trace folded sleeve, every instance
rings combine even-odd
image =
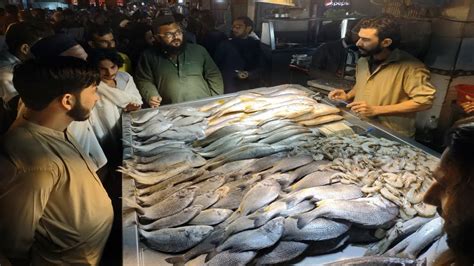
[[[412,100],[419,104],[424,105],[431,105],[435,97],[436,90],[430,82],[430,74],[428,70],[424,67],[414,67],[409,71],[409,75],[406,75],[404,90],[411,100]]]

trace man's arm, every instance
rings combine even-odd
[[[138,89],[145,102],[151,106],[152,99],[156,98],[156,97],[160,98],[159,95],[157,85],[153,82],[155,82],[153,73],[152,60],[150,60],[149,53],[144,53],[140,58],[136,68],[136,72],[134,78]]]
[[[224,90],[224,86],[222,77],[221,73],[219,69],[213,60],[208,53],[203,47],[202,51],[204,59],[204,63],[203,67],[204,71],[203,76],[207,83],[209,87],[212,97],[212,95],[216,95],[223,94]]]
[[[398,104],[381,106],[371,106],[363,101],[354,102],[346,106],[353,111],[363,116],[369,117],[381,115],[391,115],[416,112],[428,109],[432,106],[429,104],[419,104],[413,100],[408,100]]]

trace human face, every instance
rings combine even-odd
[[[377,30],[372,28],[361,28],[359,31],[359,38],[357,42],[356,41],[356,46],[358,47],[362,57],[372,56],[375,55],[379,53],[383,50],[383,48],[379,39],[377,35]]]
[[[91,112],[94,107],[96,103],[100,98],[97,92],[97,87],[95,84],[83,89],[78,95],[74,95],[76,100],[73,107],[66,113],[75,121],[83,121],[87,120],[90,116]]]
[[[119,69],[117,65],[111,61],[107,59],[100,61],[98,66],[101,80],[106,81],[111,81],[115,80],[116,75]]]
[[[245,25],[243,21],[241,20],[235,20],[232,24],[232,35],[237,38],[241,38],[243,39],[247,38],[247,37],[251,30],[251,27]]]
[[[173,23],[168,25],[163,25],[159,27],[159,31],[157,35],[157,36],[161,43],[167,46],[178,48],[183,44],[183,34],[182,30],[177,23]]]
[[[102,36],[99,36],[95,34],[93,36],[93,42],[92,40],[91,45],[93,48],[108,49],[115,48],[116,44],[115,42],[114,35],[111,33],[109,33]]]
[[[151,46],[152,45],[153,45],[155,39],[154,38],[152,31],[151,30],[146,32],[144,37],[147,44]]]
[[[469,245],[465,245],[464,241],[473,239],[466,236],[471,236],[474,232],[474,211],[471,205],[474,199],[474,188],[464,180],[468,178],[462,175],[457,166],[457,162],[451,156],[448,148],[443,154],[441,158],[440,165],[434,173],[435,180],[424,196],[424,202],[436,206],[438,212],[445,222],[444,229],[447,235],[447,241],[448,245],[453,252],[463,253]]]

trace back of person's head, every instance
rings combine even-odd
[[[453,160],[453,162],[457,167],[463,177],[469,178],[474,178],[474,122],[462,124],[450,130],[448,137],[446,142],[449,149],[449,154]]]
[[[254,23],[253,22],[249,17],[245,16],[240,16],[233,20],[236,21],[242,21],[246,27],[251,27],[253,31],[254,27]]]
[[[170,25],[176,22],[173,16],[169,15],[163,15],[155,18],[153,21],[152,27],[153,31],[155,34],[159,32],[160,27],[166,25]]]
[[[360,29],[376,29],[377,33],[376,33],[378,37],[380,42],[387,38],[392,40],[391,44],[388,48],[392,50],[396,49],[400,45],[401,39],[401,34],[400,25],[396,19],[390,16],[385,15],[379,17],[368,19],[364,19],[360,24]]]
[[[107,25],[92,24],[88,29],[86,36],[87,41],[91,41],[94,40],[94,36],[102,37],[108,34],[113,34],[113,32],[112,28]]]
[[[5,36],[5,41],[7,45],[9,50],[12,54],[17,55],[23,49],[29,49],[37,42],[45,37],[50,36],[54,34],[53,30],[46,23],[34,22],[20,22],[11,25],[8,29]],[[29,46],[27,48],[23,47],[25,44]],[[25,54],[28,51],[24,51]]]
[[[97,70],[89,65],[86,61],[74,57],[60,56],[32,59],[18,65],[14,68],[13,83],[21,98],[27,107],[33,110],[39,111],[43,110],[55,99],[65,94],[78,94],[84,89],[93,85],[97,85],[99,81],[99,75]]]
[[[31,52],[35,57],[40,58],[63,55],[64,56],[72,56],[86,60],[87,58],[87,54],[77,41],[67,35],[63,34],[56,34],[42,39],[35,44],[31,48]]]
[[[118,52],[112,49],[94,49],[89,52],[88,62],[93,66],[98,67],[100,62],[104,60],[109,60],[120,68],[123,66],[124,62],[122,58],[118,53]]]

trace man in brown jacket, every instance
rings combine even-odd
[[[397,49],[400,39],[400,26],[394,19],[386,17],[380,17],[362,21],[357,45],[361,53],[362,58],[358,61],[356,69],[356,83],[352,90],[346,93],[338,88],[329,94],[329,98],[346,101],[354,100],[346,106],[359,115],[372,118],[383,125],[405,136],[413,137],[415,133],[415,113],[430,108],[435,94],[435,89],[429,82],[430,74],[422,62],[405,52]]]

